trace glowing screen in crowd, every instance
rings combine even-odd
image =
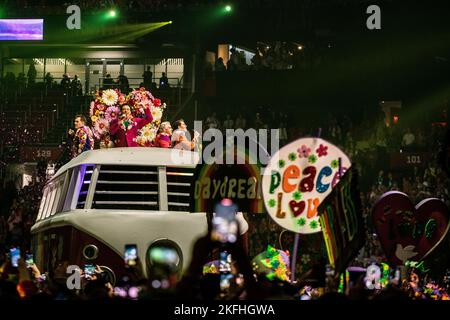
[[[0,40],[43,40],[43,19],[0,19]]]

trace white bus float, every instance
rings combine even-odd
[[[207,213],[189,213],[191,189],[193,185],[194,170],[199,160],[199,154],[194,152],[160,148],[115,148],[88,151],[83,153],[60,168],[45,187],[37,219],[31,230],[33,236],[32,247],[38,267],[44,271],[54,270],[59,263],[74,265],[94,264],[107,267],[115,279],[125,273],[125,266],[123,258],[125,244],[136,244],[143,271],[146,275],[148,267],[151,263],[148,254],[150,247],[157,245],[170,246],[177,250],[179,257],[177,267],[180,274],[190,262],[192,248],[196,240],[207,233]],[[248,231],[248,225],[241,213],[237,215],[242,236]]]

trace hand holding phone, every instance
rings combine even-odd
[[[25,260],[27,268],[31,268],[34,263],[33,254],[29,253],[28,252],[25,256]]]
[[[212,222],[213,228],[211,234],[211,240],[223,243],[235,243],[237,239],[238,233],[238,224],[236,218],[237,206],[229,199],[223,199],[215,208],[215,215]]]
[[[10,253],[11,263],[13,267],[18,267],[18,262],[21,256],[20,252],[20,248],[18,248],[14,247],[10,249]]]
[[[90,264],[86,264],[83,269],[85,276],[86,279],[90,279],[95,275],[95,271],[96,267],[94,265]]]

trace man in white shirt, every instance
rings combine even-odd
[[[174,127],[177,128],[173,133],[171,139],[173,148],[188,150],[194,150],[198,141],[199,133],[195,131],[194,132],[194,138],[190,141],[188,140],[186,136],[187,130],[187,126],[184,121],[183,119],[180,119],[175,122]]]

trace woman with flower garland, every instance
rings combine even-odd
[[[156,147],[167,148],[171,147],[171,142],[172,128],[170,122],[166,121],[166,122],[161,123],[159,130],[160,131],[157,136],[155,140],[154,146]]]
[[[137,142],[138,131],[148,124],[153,121],[153,117],[151,112],[150,107],[145,107],[145,117],[143,118],[134,117],[132,113],[129,105],[122,105],[122,112],[119,118],[113,119],[110,124],[110,134],[113,135],[117,134],[117,139],[115,145],[117,147],[138,147],[139,145]]]

